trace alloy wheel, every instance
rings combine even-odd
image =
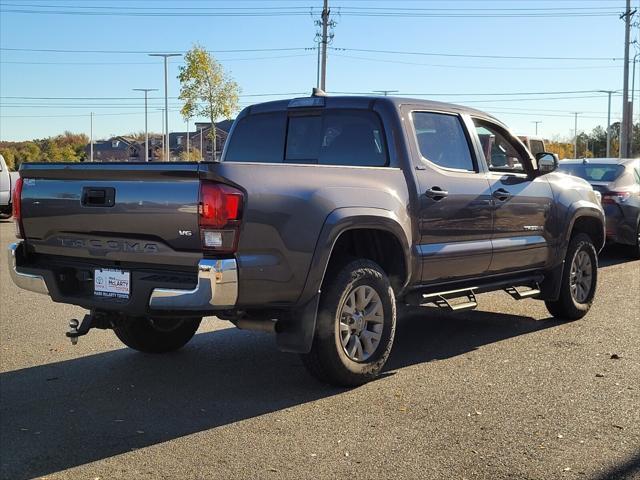
[[[339,311],[339,327],[338,336],[343,349],[348,358],[357,362],[365,362],[374,354],[378,347],[382,336],[384,321],[384,313],[382,301],[375,289],[366,285],[361,285],[352,289],[346,297]]]
[[[583,250],[579,250],[574,256],[571,266],[570,275],[570,288],[571,294],[574,300],[579,303],[585,303],[591,292],[593,275],[593,264],[591,259],[587,252]]]

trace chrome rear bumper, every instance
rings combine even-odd
[[[147,301],[139,295],[148,295],[148,310],[165,311],[212,311],[233,307],[236,303],[238,295],[238,280],[237,263],[235,259],[201,259],[198,264],[198,274],[197,285],[192,289],[152,288],[150,295],[148,289],[138,290],[138,301],[132,303],[142,303],[141,309],[146,309]],[[18,242],[10,245],[8,251],[8,258],[9,272],[12,280],[19,288],[47,295],[53,295],[55,301],[66,303],[73,303],[70,297],[61,294],[53,284],[51,293],[43,276],[35,273],[21,272],[18,259],[22,257],[23,242]],[[132,307],[123,305],[124,309]],[[86,308],[96,308],[95,305]]]
[[[12,281],[20,288],[34,292],[48,295],[49,293],[46,283],[43,277],[39,275],[24,273],[18,271],[16,263],[16,254],[21,247],[22,249],[22,242],[9,244],[8,253],[8,259],[9,271]]]
[[[237,264],[235,259],[202,259],[198,265],[198,281],[196,286],[193,290],[155,288],[152,292],[149,301],[149,307],[153,310],[196,310],[203,311],[235,306],[238,294],[238,283]]]
[[[11,280],[19,287],[25,290],[29,290],[33,292],[49,295],[49,291],[43,277],[39,275],[35,275],[28,273],[19,272],[16,263],[16,253],[22,246],[22,242],[9,244],[8,256],[9,254],[9,275],[11,275]]]

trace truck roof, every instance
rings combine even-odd
[[[485,112],[461,105],[437,101],[404,97],[384,96],[366,95],[368,96],[329,96],[303,97],[299,97],[260,103],[245,108],[246,114],[285,110],[289,108],[289,104],[292,100],[316,98],[323,98],[325,102],[324,108],[371,108],[374,102],[391,104],[396,109],[404,105],[409,105],[428,110],[433,110],[468,114],[474,116],[493,120],[504,126],[502,122],[493,116]]]

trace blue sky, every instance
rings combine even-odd
[[[242,88],[241,105],[285,97],[290,93],[309,92],[316,82],[315,23],[321,9],[321,0],[228,1],[224,0],[148,0],[144,1],[74,0],[0,0],[0,140],[21,140],[55,135],[66,130],[89,133],[89,112],[94,111],[94,139],[144,130],[143,99],[133,88],[159,88],[150,102],[150,131],[161,131],[163,72],[161,60],[148,57],[144,51],[186,51],[196,41],[213,52]],[[572,136],[574,110],[580,112],[579,131],[606,124],[607,96],[595,90],[622,90],[622,60],[624,41],[624,24],[614,13],[624,11],[624,0],[512,0],[404,1],[330,0],[333,18],[337,23],[328,62],[327,90],[331,92],[366,92],[385,89],[469,105],[495,114],[519,133],[533,133],[537,120],[542,136]],[[185,130],[177,99],[170,99],[170,130]],[[554,60],[458,57],[440,55],[570,57],[576,59]],[[213,16],[204,13],[247,13],[297,11],[299,15],[240,16]],[[171,62],[169,97],[178,97],[178,59]],[[613,95],[613,121],[620,118],[622,96]],[[78,50],[123,51],[140,53],[86,53]],[[13,49],[46,50],[74,50],[70,52],[22,51]],[[409,52],[413,54],[369,52],[359,50]],[[533,92],[586,92],[528,95]],[[167,14],[163,16],[139,16],[143,12]],[[298,48],[300,50],[260,51],[255,50]],[[383,15],[353,15],[356,11]],[[47,10],[66,13],[33,13]],[[392,12],[375,9],[392,8]]]

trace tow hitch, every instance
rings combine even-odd
[[[93,328],[106,329],[111,328],[111,323],[106,315],[94,312],[90,312],[84,316],[81,322],[76,319],[71,319],[69,322],[69,329],[66,333],[66,337],[68,337],[73,345],[78,344],[78,338],[85,335]]]

